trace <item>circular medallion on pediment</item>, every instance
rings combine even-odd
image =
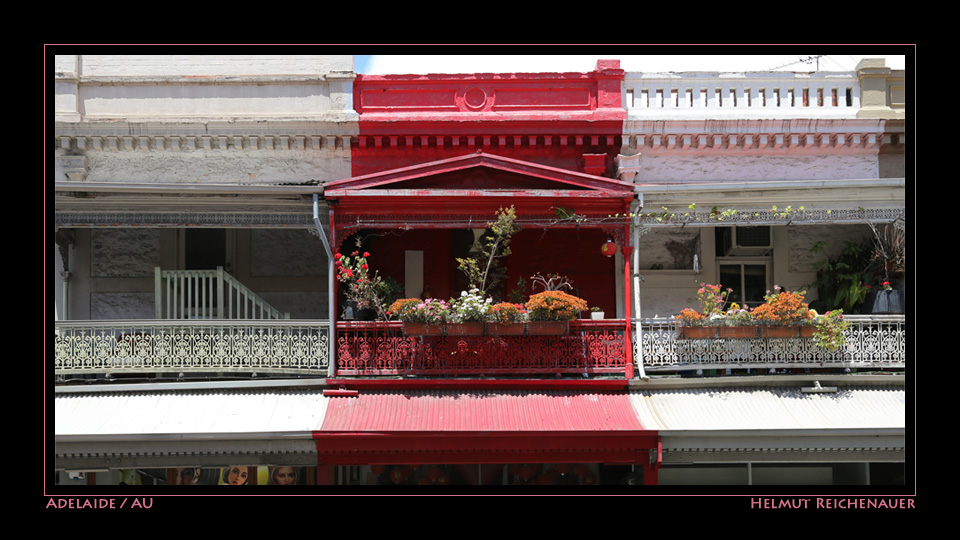
[[[465,91],[463,95],[463,102],[466,107],[471,110],[479,110],[485,107],[487,99],[487,95],[485,91],[479,88],[474,87]]]

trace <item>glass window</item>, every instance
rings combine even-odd
[[[719,271],[719,283],[725,288],[733,289],[728,298],[729,303],[736,302],[742,306],[746,304],[753,307],[764,302],[764,295],[768,289],[767,281],[768,269],[768,262],[722,262],[718,265]]]

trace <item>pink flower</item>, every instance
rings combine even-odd
[[[364,252],[363,255],[363,257],[368,257],[370,256],[369,252]]]

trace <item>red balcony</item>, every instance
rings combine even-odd
[[[336,371],[338,376],[361,375],[512,375],[553,374],[624,374],[632,362],[630,339],[625,320],[577,320],[569,322],[569,331],[566,335],[474,336],[405,336],[401,322],[338,322],[336,326]]]

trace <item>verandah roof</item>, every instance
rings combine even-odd
[[[514,205],[519,216],[538,219],[545,223],[554,218],[552,225],[564,225],[555,219],[559,209],[585,216],[602,217],[626,213],[635,196],[632,183],[478,152],[460,157],[335,181],[326,185],[324,195],[332,207],[338,228],[369,227],[388,227],[416,222],[422,226],[443,227],[459,227],[466,223],[484,223],[501,207]]]
[[[645,430],[638,421],[625,392],[603,392],[512,390],[470,391],[446,390],[389,391],[361,391],[350,397],[331,397],[322,429],[315,433],[320,464],[399,463],[473,463],[568,462],[645,463],[648,459],[647,450],[657,447],[657,432]]]

